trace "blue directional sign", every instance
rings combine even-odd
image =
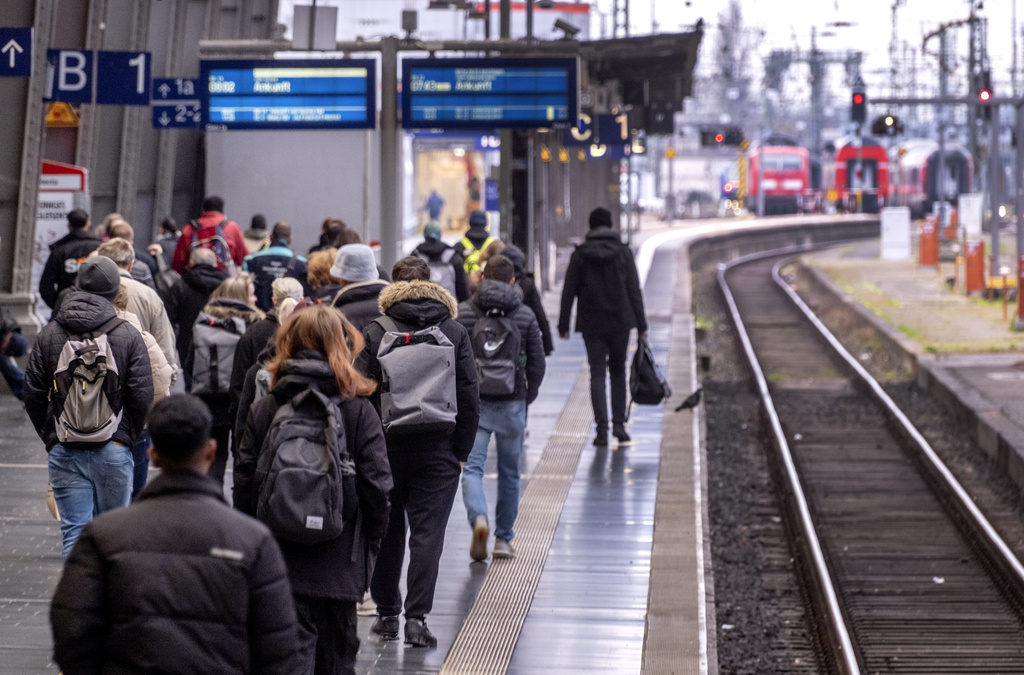
[[[0,28],[0,76],[21,77],[29,77],[31,73],[31,62],[32,28]]]
[[[87,51],[47,49],[48,75],[46,100],[70,103],[93,103],[93,51]]]
[[[574,58],[469,58],[465,59],[403,59],[403,127],[410,128],[566,128],[576,123],[578,111],[578,61]]]
[[[376,78],[375,61],[367,59],[340,59],[336,60],[234,60],[201,62],[200,95],[202,109],[206,113],[206,129],[285,129],[374,128],[376,115]]]
[[[98,53],[98,74],[96,92],[96,103],[101,104],[132,105],[150,106],[150,82],[151,54],[147,52],[102,51]]]
[[[154,78],[152,86],[153,101],[152,116],[154,128],[183,128],[200,126],[203,118],[199,96],[199,80],[184,78]]]

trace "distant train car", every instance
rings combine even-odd
[[[867,213],[878,213],[881,207],[885,205],[889,192],[889,175],[888,154],[885,148],[877,141],[871,138],[862,138],[858,149],[855,139],[851,137],[836,141],[835,162],[835,183],[838,205],[841,209],[852,210],[855,206],[856,187],[861,187],[861,200],[860,211]],[[856,175],[856,167],[859,160],[861,170],[859,181]]]
[[[793,145],[766,145],[752,148],[748,154],[748,188],[747,203],[752,206],[756,203],[762,186],[758,182],[758,172],[763,172],[764,192],[764,215],[795,214],[803,210],[805,195],[805,191],[811,187],[809,154],[806,149]]]
[[[902,147],[906,151],[900,162],[900,174],[894,195],[896,203],[911,207],[912,218],[922,218],[924,214],[933,212],[934,204],[940,200],[938,184],[939,160],[939,146],[937,141],[922,139],[908,140]],[[973,167],[972,158],[967,149],[957,144],[948,143],[945,152],[946,180],[945,201],[957,205],[959,195],[970,192]]]

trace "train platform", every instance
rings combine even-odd
[[[650,327],[650,342],[676,393],[666,406],[634,406],[629,426],[632,443],[595,448],[585,352],[579,334],[557,342],[540,395],[530,409],[527,440],[522,462],[521,506],[516,526],[517,559],[473,562],[468,554],[471,532],[460,494],[450,516],[433,611],[427,621],[439,642],[437,649],[409,649],[400,641],[384,642],[369,632],[372,617],[361,617],[358,673],[715,673],[713,602],[703,485],[700,411],[672,411],[697,385],[688,271],[679,231],[668,238],[653,236],[641,256]],[[5,507],[0,515],[0,675],[57,673],[50,659],[49,601],[61,570],[59,529],[43,503],[47,473],[45,452],[19,402],[6,393],[0,396],[0,501]],[[492,457],[484,478],[492,506],[498,477]],[[544,297],[554,324],[560,288]]]
[[[827,293],[852,309],[855,317],[874,326],[914,372],[919,386],[941,400],[998,466],[1010,476],[1019,487],[1024,488],[1024,362],[1024,332],[1015,332],[1016,302],[1008,303],[1005,318],[1002,298],[991,300],[979,295],[968,296],[952,286],[956,275],[952,262],[942,262],[938,269],[920,267],[916,260],[888,261],[880,259],[878,239],[805,255],[802,262]]]

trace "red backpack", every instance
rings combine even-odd
[[[217,266],[231,276],[236,275],[236,267],[230,252],[230,249],[222,227],[230,221],[224,219],[217,225],[213,227],[201,227],[196,220],[189,221],[193,228],[192,238],[190,250],[194,250],[198,248],[206,248],[214,251],[218,262]]]

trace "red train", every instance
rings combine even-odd
[[[920,218],[933,210],[934,203],[940,200],[937,177],[939,161],[939,147],[936,141],[924,139],[907,140],[902,147],[906,151],[899,164],[899,180],[893,195],[895,204],[910,206],[913,218]],[[945,186],[946,190],[945,200],[955,205],[959,195],[970,192],[973,163],[969,152],[959,144],[948,143],[945,154],[946,176]]]
[[[747,204],[755,205],[761,188],[758,182],[759,165],[763,165],[764,199],[764,215],[795,214],[804,210],[807,192],[811,187],[809,154],[807,150],[794,144],[776,145],[770,139],[766,144],[752,148],[748,153],[748,191]]]
[[[861,192],[860,212],[878,213],[888,200],[890,189],[888,151],[877,141],[868,137],[862,138],[858,146],[855,138],[849,137],[837,141],[835,155],[835,189],[837,193],[837,209],[849,211],[856,210],[856,188],[860,186]],[[858,177],[856,168],[859,161],[860,173]]]

